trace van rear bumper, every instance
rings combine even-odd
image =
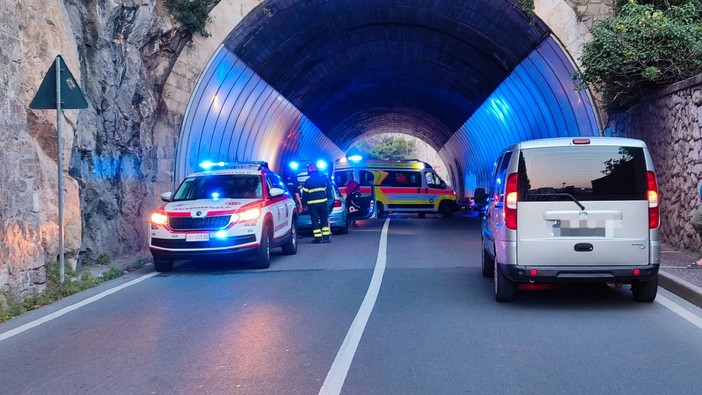
[[[576,266],[523,266],[500,264],[500,268],[505,276],[511,280],[517,282],[531,282],[550,283],[573,282],[620,282],[624,283],[639,282],[643,282],[652,280],[658,275],[659,265],[657,264],[630,266],[592,266],[588,267]],[[533,269],[537,271],[536,274],[532,273]],[[638,269],[638,274],[634,274],[636,269]]]

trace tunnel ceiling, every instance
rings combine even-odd
[[[295,106],[328,137],[342,149],[347,149],[356,138],[363,134],[390,131],[407,133],[423,139],[438,149],[442,147],[525,57],[549,35],[549,31],[539,19],[531,20],[516,1],[476,0],[467,1],[423,0],[304,0],[263,1],[229,36],[224,45]]]

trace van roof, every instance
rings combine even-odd
[[[642,140],[630,138],[614,137],[579,137],[576,136],[572,137],[564,137],[537,139],[524,141],[511,145],[508,150],[536,148],[583,145],[598,146],[620,146],[641,147],[645,148],[646,144]],[[576,143],[577,140],[589,140],[589,143]]]

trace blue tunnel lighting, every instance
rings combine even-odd
[[[314,54],[325,61],[312,64],[313,56],[307,56],[298,64],[288,60],[305,41],[289,39],[285,23],[269,25],[282,28],[279,38],[266,38],[277,52],[264,56],[263,46],[237,46],[234,38],[246,36],[234,34],[221,45],[203,72],[187,107],[176,148],[174,181],[177,185],[186,175],[206,163],[212,168],[217,162],[266,160],[275,171],[293,167],[294,158],[339,158],[360,135],[401,128],[433,145],[450,173],[449,183],[462,195],[471,196],[474,188],[487,186],[497,155],[507,146],[520,141],[543,137],[599,135],[599,122],[588,92],[576,91],[571,77],[576,69],[554,37],[529,30],[533,36],[509,34],[496,53],[513,56],[510,61],[497,69],[491,59],[468,60],[433,45],[445,39],[444,19],[432,17],[450,12],[448,4],[468,4],[457,1],[429,2],[421,8],[404,11],[412,26],[428,26],[433,35],[384,45],[383,37],[377,36],[373,46],[334,49],[349,56],[334,57],[321,46]],[[443,76],[418,60],[410,69],[404,68],[402,53],[395,51],[409,50],[445,56],[470,73]],[[493,12],[502,12],[486,0],[472,2],[463,22],[480,28],[472,8]],[[490,41],[473,34],[464,36],[449,35],[462,48],[481,48]],[[510,33],[521,27],[520,18],[508,18],[495,29]],[[447,86],[447,80],[482,81],[489,76],[495,82],[482,92],[481,81]],[[358,71],[352,83],[345,86],[339,76],[352,69]],[[381,55],[368,60],[359,56],[370,50]],[[409,98],[389,94],[398,91],[414,92]],[[298,7],[312,7],[314,2],[292,1]],[[330,163],[315,163],[320,171],[329,171]],[[511,52],[512,44],[519,41],[523,52]],[[352,162],[364,159],[350,154],[346,159]],[[388,82],[388,75],[402,79],[395,83]],[[270,78],[263,78],[266,67],[271,70]],[[493,70],[513,70],[508,76]],[[362,87],[367,85],[374,88],[369,95]],[[424,7],[436,13],[417,12]],[[365,31],[373,39],[376,30]],[[297,70],[294,78],[283,78]],[[340,2],[333,7],[346,7]],[[306,66],[319,67],[309,71]],[[345,114],[350,107],[356,110]]]
[[[359,162],[363,160],[363,157],[360,155],[352,155],[347,158],[347,159],[352,162]]]

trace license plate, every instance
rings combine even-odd
[[[199,233],[195,234],[186,234],[186,242],[201,241],[209,241],[209,233]]]

